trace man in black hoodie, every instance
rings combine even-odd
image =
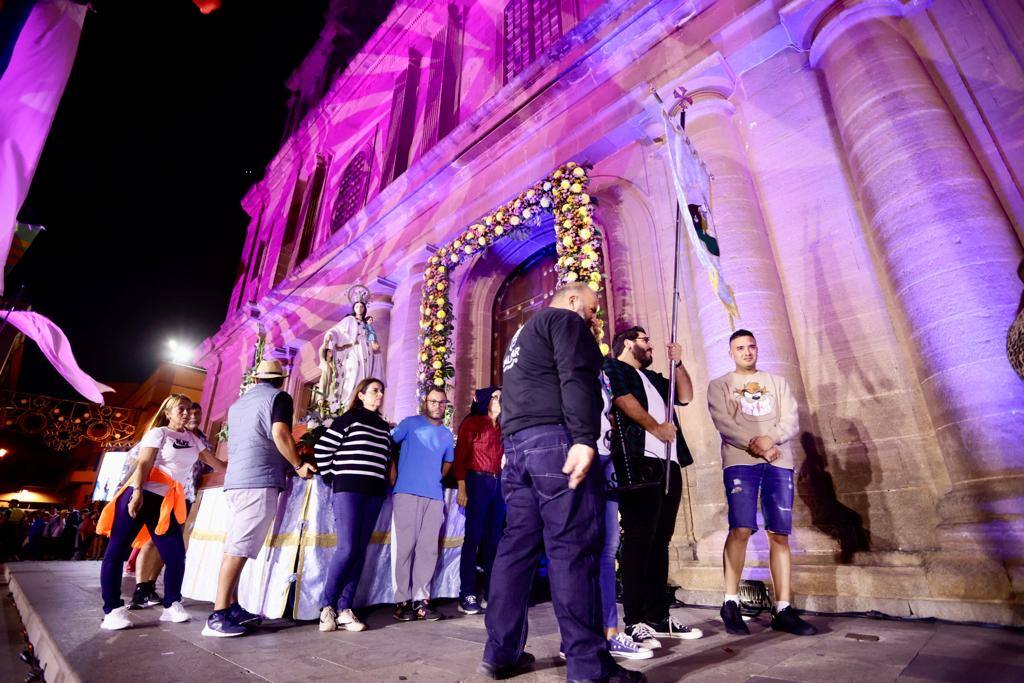
[[[598,559],[603,540],[603,482],[600,470],[591,468],[600,429],[602,355],[590,328],[598,307],[596,294],[585,284],[573,283],[556,292],[549,307],[538,312],[513,336],[503,362],[503,391],[501,399],[501,425],[506,462],[501,485],[507,505],[507,524],[493,565],[490,601],[486,619],[488,638],[479,672],[491,678],[508,678],[531,667],[535,657],[523,650],[527,637],[527,609],[531,583],[542,551],[547,553],[553,603],[567,662],[567,679],[625,682],[644,681],[643,673],[623,669],[611,660],[601,629],[598,601]]]

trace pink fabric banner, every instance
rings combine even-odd
[[[47,318],[39,314],[25,311],[11,311],[7,316],[8,322],[28,337],[34,340],[46,358],[53,366],[72,386],[77,392],[90,401],[100,404],[104,403],[102,393],[116,390],[97,381],[80,369],[75,359],[67,337],[59,327]]]
[[[10,61],[0,80],[0,268],[6,262],[15,227],[17,215],[26,197],[46,139],[73,65],[87,8],[64,0],[39,0],[33,8],[17,39]],[[0,281],[0,293],[4,285]]]

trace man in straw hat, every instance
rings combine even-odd
[[[258,365],[254,376],[257,382],[231,406],[228,412],[228,467],[224,483],[225,497],[232,516],[229,522],[219,576],[215,608],[202,632],[204,636],[227,637],[244,635],[247,627],[259,626],[259,617],[244,610],[237,602],[237,588],[240,575],[247,559],[256,558],[276,513],[278,497],[285,486],[286,462],[304,479],[309,479],[316,470],[315,466],[301,461],[292,438],[293,400],[282,388],[286,373],[277,360],[263,360]]]

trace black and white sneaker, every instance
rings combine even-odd
[[[460,599],[458,609],[461,612],[468,615],[475,615],[481,613],[482,609],[475,595],[466,595]]]
[[[668,616],[667,618],[658,623],[646,622],[657,637],[672,638],[688,640],[697,639],[703,637],[703,632],[699,628],[685,626],[673,616]]]
[[[209,617],[202,631],[202,636],[213,637],[233,637],[242,636],[248,632],[245,628],[237,624],[229,617],[227,609],[212,612]]]
[[[393,613],[394,618],[399,621],[412,621],[417,619],[416,612],[412,606],[412,602],[407,600],[407,601],[396,603],[396,607]]]
[[[739,607],[735,601],[729,600],[723,603],[720,613],[726,632],[733,635],[750,635],[750,629],[744,621]]]
[[[430,601],[425,599],[414,604],[416,619],[426,621],[436,621],[441,619],[442,615],[431,607]]]
[[[653,630],[645,623],[641,622],[636,624],[625,626],[625,633],[631,637],[635,643],[650,650],[658,649],[662,646],[661,642],[656,639]]]
[[[816,635],[818,631],[815,627],[798,616],[791,606],[787,606],[786,608],[774,614],[771,623],[771,629],[781,631],[800,636],[805,636]]]
[[[163,600],[157,593],[155,587],[155,582],[143,582],[137,584],[130,604],[127,609],[135,611],[163,604]]]

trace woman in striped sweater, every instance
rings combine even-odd
[[[337,547],[330,565],[321,602],[320,630],[326,632],[340,628],[350,631],[362,631],[366,627],[351,610],[353,597],[362,571],[366,550],[386,495],[392,443],[388,425],[379,412],[385,392],[382,380],[370,377],[363,380],[357,386],[347,411],[333,421],[314,446],[317,468],[326,483],[333,487],[332,504],[337,536]]]

